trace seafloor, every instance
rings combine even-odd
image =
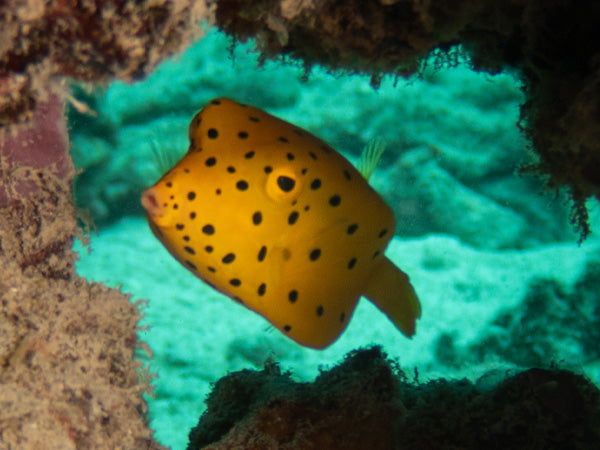
[[[409,374],[417,373],[420,381],[439,377],[458,378],[503,377],[506,370],[555,364],[584,374],[600,385],[600,299],[600,241],[594,233],[580,246],[569,220],[570,206],[564,192],[544,192],[543,180],[517,175],[519,165],[536,161],[518,127],[519,105],[525,100],[518,79],[507,72],[496,76],[473,72],[458,49],[449,57],[433,56],[417,77],[408,80],[385,78],[378,89],[371,88],[368,77],[304,69],[284,62],[259,64],[251,44],[238,46],[214,31],[182,55],[165,63],[145,81],[131,85],[116,83],[104,89],[75,87],[75,96],[99,115],[95,118],[72,109],[69,121],[74,161],[81,172],[76,182],[75,194],[82,217],[91,217],[97,226],[87,249],[79,243],[78,274],[132,294],[132,300],[146,299],[140,338],[150,346],[152,359],[139,355],[156,375],[154,397],[149,399],[151,425],[161,443],[181,450],[187,443],[187,433],[197,422],[212,384],[231,371],[261,367],[267,358],[275,359],[298,380],[312,380],[321,367],[331,367],[352,349],[377,344]],[[318,135],[355,162],[369,139],[384,138],[388,148],[371,181],[393,208],[399,223],[387,255],[410,276],[422,302],[423,313],[414,338],[408,341],[370,302],[361,301],[344,335],[324,352],[303,348],[281,335],[264,320],[203,284],[173,259],[149,231],[138,202],[141,189],[154,183],[159,175],[155,152],[183,154],[187,148],[187,125],[194,112],[216,96],[226,96],[261,107]],[[593,230],[598,231],[600,216],[597,204],[589,201]]]

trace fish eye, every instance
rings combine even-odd
[[[285,192],[289,192],[293,190],[295,185],[295,180],[292,178],[284,175],[277,177],[277,183],[280,189]]]
[[[275,168],[268,174],[266,188],[267,193],[270,198],[278,202],[291,202],[297,199],[301,191],[302,185],[302,179],[298,170],[291,166],[286,166]]]

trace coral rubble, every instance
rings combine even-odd
[[[392,367],[378,347],[352,352],[341,365],[321,374],[313,384],[294,383],[288,374],[280,374],[277,367],[268,364],[262,372],[244,371],[231,374],[219,381],[207,401],[207,410],[191,433],[188,450],[203,449],[218,450],[243,448],[316,449],[456,449],[513,448],[542,449],[553,448],[594,449],[600,437],[600,391],[583,377],[564,370],[531,369],[508,378],[492,388],[483,383],[474,384],[466,380],[454,381],[438,380],[423,384],[409,382],[403,374]]]

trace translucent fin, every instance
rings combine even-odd
[[[369,282],[363,295],[376,305],[394,324],[402,333],[408,337],[413,337],[416,327],[416,321],[421,315],[421,307],[414,289],[410,283],[408,276],[398,268],[387,258],[383,258],[382,264],[378,268]]]
[[[386,144],[384,140],[380,138],[373,138],[368,142],[363,151],[357,168],[366,180],[368,180],[374,171],[379,160],[385,150]]]
[[[178,161],[182,156],[166,148],[159,146],[153,137],[150,141],[150,148],[152,152],[153,157],[152,164],[154,171],[158,174],[157,180],[169,171]]]

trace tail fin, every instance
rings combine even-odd
[[[415,333],[416,321],[421,315],[421,307],[414,289],[410,283],[409,277],[391,262],[388,258],[384,257],[381,264],[370,279],[365,291],[363,295],[376,305],[394,324],[402,333],[408,337],[412,337]]]

